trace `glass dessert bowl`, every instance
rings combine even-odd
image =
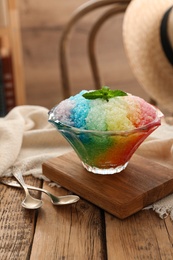
[[[156,109],[156,117],[149,123],[145,125],[131,130],[115,131],[108,131],[88,130],[82,129],[67,125],[58,120],[55,116],[53,107],[53,109],[49,111],[49,117],[48,121],[53,124],[56,128],[64,137],[68,141],[75,151],[80,159],[83,165],[88,171],[99,174],[112,174],[120,172],[125,169],[130,159],[136,150],[143,141],[161,124],[161,118],[163,115],[160,111]]]

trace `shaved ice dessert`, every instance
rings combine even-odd
[[[84,167],[89,171],[102,174],[110,174],[119,172],[125,169],[131,157],[138,147],[146,138],[150,134],[160,125],[160,120],[162,113],[156,108],[139,97],[128,94],[120,90],[111,90],[107,87],[103,87],[101,90],[93,91],[89,91],[83,90],[78,94],[62,101],[49,112],[49,120],[67,140],[72,146],[81,160]]]

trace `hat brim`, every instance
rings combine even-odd
[[[161,44],[160,35],[160,27],[162,19],[165,13],[173,4],[173,0],[132,0],[127,9],[124,17],[123,26],[123,37],[124,45],[128,59],[134,75],[140,84],[151,97],[157,101],[160,105],[164,107],[169,111],[173,112],[173,67],[167,58],[164,52]]]

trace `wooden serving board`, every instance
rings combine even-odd
[[[62,186],[73,192],[103,209],[108,212],[122,219],[123,219],[135,213],[143,208],[173,192],[173,170],[167,168],[142,157],[141,156],[133,155],[126,169],[120,173],[111,175],[102,175],[91,173],[84,169],[80,161],[75,152],[71,152],[64,155],[46,161],[42,166],[43,170],[43,174],[51,180],[56,182]]]

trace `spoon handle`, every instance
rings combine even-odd
[[[17,181],[5,180],[0,179],[0,183],[2,183],[9,186],[13,187],[22,188],[22,187]],[[44,190],[38,187],[33,186],[26,184],[27,188],[30,189],[43,192],[47,190]]]
[[[43,192],[49,196],[53,204],[56,205],[60,204],[62,205],[60,201],[62,197],[63,198],[68,198],[66,197],[73,199],[75,203],[76,202],[79,200],[79,196],[75,195],[68,195],[58,196],[58,197],[53,195],[53,194],[44,189],[33,186],[26,184],[27,188],[29,189]],[[12,181],[0,179],[0,183],[2,183],[9,186],[20,188],[22,188],[22,187],[18,182],[14,181]]]
[[[22,174],[20,172],[16,172],[11,174],[13,174],[13,175],[23,188],[24,189],[26,194],[30,193],[28,191],[28,190],[27,186],[24,181]]]
[[[6,180],[6,181],[0,179],[0,182],[6,185],[19,188],[23,188],[22,187],[18,182],[14,181],[10,181]],[[28,190],[29,189],[34,190],[46,193],[47,195],[48,193],[48,191],[44,189],[37,187],[29,185],[25,183],[25,184]]]

